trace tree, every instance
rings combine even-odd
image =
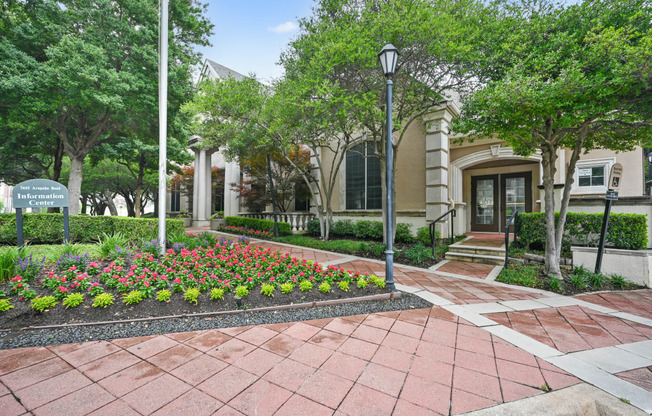
[[[427,113],[453,89],[463,89],[468,79],[465,64],[475,52],[474,44],[478,44],[483,35],[481,22],[486,13],[481,3],[473,1],[403,0],[321,0],[314,9],[313,15],[300,21],[302,32],[290,45],[281,60],[286,70],[286,78],[299,86],[305,98],[303,102],[309,102],[317,115],[328,114],[328,105],[336,100],[349,105],[340,111],[347,124],[333,123],[344,132],[334,136],[345,140],[346,146],[338,148],[331,171],[336,173],[345,153],[353,142],[363,135],[374,143],[374,154],[380,159],[383,178],[385,159],[385,78],[381,71],[377,56],[378,51],[387,43],[395,45],[401,53],[394,79],[393,144],[395,172],[400,147],[408,127]],[[383,210],[391,209],[392,217],[396,216],[396,196],[392,207],[386,207],[383,197]],[[387,191],[383,179],[382,186],[384,196]],[[324,143],[324,136],[315,136]]]
[[[178,191],[182,195],[187,196],[190,207],[194,207],[193,193],[194,185],[194,166],[181,166],[175,174],[171,177],[168,189],[172,192]],[[212,188],[215,190],[224,190],[225,182],[225,169],[212,166],[211,169],[211,174]]]
[[[96,146],[113,141],[117,137],[151,130],[157,115],[158,29],[158,1],[150,0],[60,0],[40,0],[24,3],[4,1],[11,4],[12,16],[2,27],[13,34],[8,41],[3,40],[0,46],[0,73],[9,73],[8,82],[0,85],[0,106],[9,108],[7,118],[15,122],[36,123],[55,134],[61,141],[64,153],[70,158],[70,178],[68,183],[71,215],[77,213],[83,175],[83,161]],[[200,57],[191,48],[196,44],[205,45],[212,26],[203,15],[206,7],[194,1],[172,0],[170,4],[169,79],[169,108],[171,120],[192,89],[191,72]],[[37,29],[42,37],[34,36]]]
[[[506,141],[517,154],[526,155],[540,150],[542,157],[546,220],[546,246],[545,250],[546,272],[561,278],[560,267],[561,245],[575,167],[582,152],[599,148],[618,150],[629,150],[651,134],[652,87],[652,6],[646,0],[594,0],[567,7],[556,6],[546,0],[534,2],[524,1],[520,3],[500,2],[495,5],[494,13],[496,20],[486,33],[485,55],[477,61],[473,72],[481,82],[481,88],[465,100],[462,117],[454,127],[457,132],[470,133],[472,137],[494,136]],[[558,151],[563,148],[571,150],[567,171],[561,205],[556,208],[553,196],[554,179],[557,168]],[[555,211],[559,207],[559,219],[555,224]]]
[[[293,167],[297,166],[302,170],[308,170],[310,163],[310,152],[306,150],[288,152],[288,158],[294,161],[294,166],[289,163],[287,159],[279,152],[271,153],[271,167],[276,206],[280,212],[288,212],[292,203],[297,196],[305,198],[307,194],[301,192],[304,181],[299,171]],[[249,209],[256,210],[261,210],[271,203],[271,197],[266,154],[252,154],[241,159],[244,173],[248,174],[251,178],[242,184],[230,184],[240,195]]]

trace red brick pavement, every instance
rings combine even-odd
[[[618,377],[622,379],[638,386],[652,393],[652,366],[649,367],[631,370],[615,374]]]
[[[485,316],[491,319],[561,351],[565,353],[636,342],[652,339],[652,327],[615,317],[577,306],[570,306],[566,307],[540,309],[529,311],[525,311],[489,314]]]
[[[495,267],[494,265],[479,263],[456,261],[450,261],[437,269],[438,271],[461,275],[470,277],[474,277],[483,279],[487,277]]]
[[[163,335],[130,339],[0,351],[0,412],[4,415],[18,415],[29,411],[36,415],[148,415],[181,414],[308,415],[419,414],[454,415],[543,393],[542,386],[558,389],[580,382],[576,378],[499,339],[440,308],[432,308],[291,323]]]
[[[600,305],[647,318],[652,319],[652,290],[646,289],[642,290],[617,292],[612,292],[575,296],[583,300]]]

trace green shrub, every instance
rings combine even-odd
[[[300,290],[303,291],[308,291],[312,290],[313,286],[312,282],[308,280],[303,280],[305,281],[301,281],[300,286]]]
[[[18,249],[14,247],[3,247],[0,251],[0,282],[10,279],[14,276],[16,266],[19,256]]]
[[[250,293],[249,292],[246,286],[237,286],[235,290],[235,296],[237,297],[241,297],[241,298],[246,296]]]
[[[323,293],[329,293],[331,290],[331,285],[327,282],[324,281],[319,285],[318,290]]]
[[[0,312],[4,312],[10,309],[14,308],[14,307],[9,300],[5,299],[0,299]]]
[[[113,304],[114,298],[113,294],[107,293],[103,293],[98,295],[94,297],[93,307],[98,307],[105,308]]]
[[[414,237],[413,237],[410,229],[412,225],[407,223],[398,223],[396,228],[395,241],[397,242],[410,243],[414,241]]]
[[[143,300],[145,296],[144,295],[141,291],[137,290],[133,290],[126,294],[123,299],[123,302],[127,305],[137,304]]]
[[[379,277],[374,275],[372,275],[369,279],[372,283],[376,285],[379,289],[383,289],[386,285],[386,283],[385,279]]]
[[[171,291],[167,289],[162,289],[164,290],[159,290],[156,295],[156,299],[160,302],[169,302],[169,301],[171,297]]]
[[[231,216],[225,217],[227,226],[244,227],[259,231],[267,231],[274,232],[274,221],[268,220]],[[289,235],[292,233],[290,224],[288,223],[278,221],[279,235]]]
[[[355,227],[355,236],[362,239],[383,240],[383,223],[380,221],[362,220],[356,222]]]
[[[318,219],[312,219],[307,222],[307,233],[310,235],[316,236],[320,236],[321,232],[320,223]]]
[[[424,246],[423,244],[419,242],[411,247],[400,252],[398,257],[403,257],[415,263],[421,263],[427,259],[432,257],[432,248]]]
[[[368,280],[362,277],[357,280],[356,285],[359,289],[363,289],[367,287],[368,283]]]
[[[572,275],[571,276],[571,283],[578,289],[584,289],[587,285],[586,281],[583,275],[574,274]]]
[[[619,275],[612,275],[611,278],[611,284],[616,288],[623,289],[629,285],[623,277]]]
[[[415,240],[427,246],[431,246],[432,244],[429,228],[428,226],[424,227],[421,227],[417,229],[417,235]],[[438,231],[435,231],[435,240],[437,240],[441,237]]]
[[[281,292],[284,294],[288,294],[292,292],[294,287],[295,286],[291,283],[287,282],[288,283],[283,283],[281,286]]]
[[[275,286],[271,284],[264,283],[261,287],[261,294],[267,296],[272,297],[274,296]]]
[[[355,230],[356,226],[351,219],[342,219],[340,220],[334,221],[330,229],[330,234],[334,236],[355,236]]]
[[[606,239],[606,246],[622,249],[645,249],[648,244],[646,215],[637,214],[611,214]],[[603,213],[597,213],[593,214],[568,212],[562,242],[562,247],[565,252],[569,252],[571,245],[596,247],[598,245],[602,223]],[[545,228],[545,213],[539,212],[537,213],[524,213],[517,216],[515,227],[516,234],[526,248],[534,244],[545,246],[546,233]],[[555,213],[555,221],[558,221],[559,213]]]
[[[42,313],[42,312],[55,306],[58,304],[54,296],[46,296],[42,297],[39,297],[31,300],[31,307],[36,310]]]
[[[349,291],[349,282],[344,280],[339,282],[338,286],[340,290],[347,292]]]
[[[224,298],[224,290],[220,288],[215,288],[211,290],[210,295],[211,299],[214,300],[223,300]]]
[[[549,276],[549,281],[550,289],[555,292],[561,292],[563,291],[562,287],[561,282],[560,280],[553,276]]]
[[[200,290],[196,287],[191,287],[193,288],[188,288],[184,293],[184,298],[187,302],[192,303],[196,305],[198,304],[198,298],[200,294]]]
[[[83,303],[84,299],[84,295],[79,293],[71,293],[64,298],[62,303],[67,308],[65,309],[72,308],[73,308]]]
[[[534,288],[539,287],[541,283],[538,278],[538,271],[536,268],[532,267],[511,264],[508,268],[503,269],[495,281],[511,284],[514,284]]]
[[[128,241],[140,241],[144,238],[153,239],[158,236],[158,219],[133,218],[113,216],[99,216],[75,215],[69,217],[70,237],[70,242],[97,243],[102,235],[112,235],[120,231]],[[64,237],[63,214],[51,213],[28,213],[23,215],[23,227],[25,240],[33,244],[55,244],[62,243]],[[0,244],[16,244],[17,239],[15,214],[0,214]],[[176,232],[185,230],[182,220],[166,219],[166,228],[168,232]]]
[[[103,233],[103,237],[99,239],[98,246],[98,251],[102,258],[107,258],[115,251],[117,247],[123,248],[127,246],[129,242],[122,232],[117,232],[111,235]]]

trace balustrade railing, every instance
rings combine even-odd
[[[278,222],[286,222],[290,224],[293,233],[307,231],[307,225],[308,221],[315,218],[315,214],[304,212],[287,212],[283,213],[277,213]],[[272,212],[263,212],[261,213],[239,213],[238,215],[243,217],[261,219],[274,221],[274,217]]]

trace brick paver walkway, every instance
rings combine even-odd
[[[437,269],[437,271],[444,272],[483,279],[487,277],[495,267],[494,265],[479,263],[456,261],[450,261]]]
[[[580,378],[632,403],[652,413],[652,320],[646,319],[652,297],[650,290],[612,294],[589,295],[573,298],[486,282],[474,275],[474,270],[455,269],[454,275],[468,272],[465,279],[400,265],[395,267],[395,280],[440,306],[424,309],[308,321],[204,331],[0,351],[0,415],[72,415],[351,415],[455,415],[560,389],[580,382]],[[337,254],[265,242],[263,246],[281,250],[303,259],[334,264],[347,269],[384,276],[384,264]]]

